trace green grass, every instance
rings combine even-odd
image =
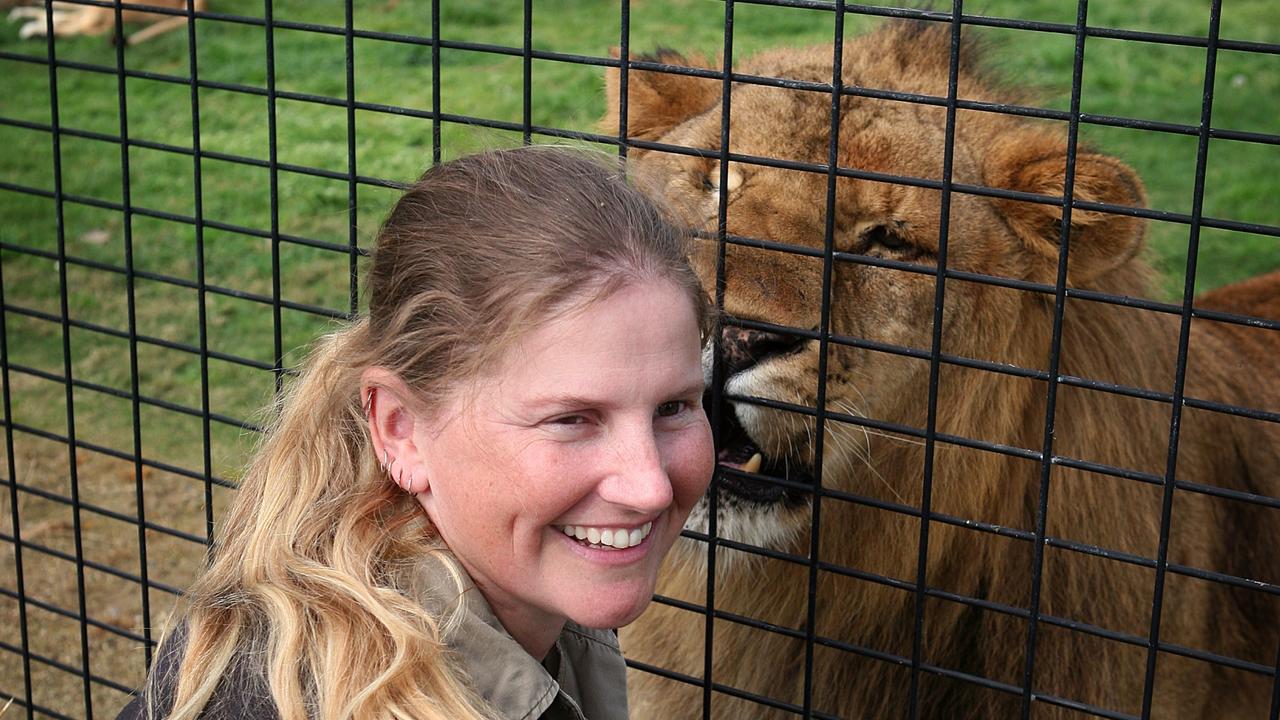
[[[1087,44],[1081,107],[1088,113],[1194,125],[1199,122],[1205,58],[1203,49],[1090,38]],[[356,240],[367,247],[396,192],[361,185],[354,215],[349,213],[347,182],[281,171],[278,176],[280,232],[342,246],[349,242],[353,217]],[[1203,213],[1212,217],[1280,226],[1280,146],[1214,140],[1210,145]],[[1148,184],[1151,207],[1181,213],[1192,211],[1196,137],[1085,125],[1083,140],[1132,164]],[[462,50],[442,51],[441,90],[443,111],[519,124],[523,115],[521,58]],[[1280,64],[1273,55],[1224,51],[1219,55],[1212,122],[1214,128],[1280,134]],[[431,52],[429,47],[361,39],[355,41],[355,94],[360,101],[427,110],[431,108]],[[1069,107],[1073,37],[999,29],[965,29],[986,38],[996,64],[1011,82],[1036,88],[1048,108]],[[357,112],[356,168],[361,175],[408,182],[429,165],[433,153],[431,121],[393,113]],[[633,53],[663,46],[715,55],[722,49],[724,5],[712,0],[633,0],[630,12]],[[591,132],[604,109],[600,67],[535,60],[530,115],[535,124]],[[279,162],[348,172],[346,109],[284,99],[276,103]],[[533,42],[537,49],[602,56],[619,43],[619,3],[601,0],[565,0],[534,7]],[[278,29],[274,34],[276,81],[279,90],[343,98],[347,89],[343,37]],[[266,98],[220,89],[201,89],[199,127],[204,151],[266,160],[269,146]],[[270,230],[269,171],[208,158],[201,163],[202,212],[208,222]],[[267,79],[263,28],[203,20],[198,26],[198,71],[205,80],[263,88]],[[190,155],[135,147],[129,153],[131,203],[140,208],[186,216],[195,214],[195,175]],[[188,86],[132,77],[127,82],[129,137],[189,149],[193,127]],[[348,307],[348,254],[283,243],[280,249],[280,294],[286,301],[343,310]],[[259,297],[272,294],[271,243],[265,238],[209,227],[203,233],[206,282]],[[738,4],[735,11],[735,58],[771,47],[829,42],[834,27],[830,12]],[[206,300],[209,349],[272,363],[275,335],[270,307],[242,298],[210,294]],[[1207,229],[1201,234],[1196,289],[1203,290],[1280,267],[1280,240]],[[59,121],[63,127],[112,136],[120,134],[116,76],[62,67],[57,73]],[[197,275],[196,233],[189,224],[135,214],[130,225],[135,269],[194,283]],[[192,346],[200,341],[196,290],[139,277],[133,286],[138,333]],[[61,150],[63,192],[110,203],[122,201],[121,147],[100,140],[63,136]],[[1204,36],[1209,0],[1167,0],[1158,4],[1092,0],[1090,25]],[[119,212],[70,201],[63,205],[65,250],[73,258],[124,268],[125,217]],[[128,295],[124,275],[72,263],[65,266],[69,314],[76,320],[127,330]],[[443,2],[442,37],[518,48],[522,41],[521,2]],[[188,353],[142,343],[137,348],[141,393],[197,409],[201,402],[201,363]],[[199,470],[205,462],[200,420],[161,408],[143,407],[141,447],[148,459]],[[4,302],[57,317],[61,292],[56,262],[15,250],[0,250]],[[0,241],[15,248],[57,252],[55,205],[51,199],[0,189]],[[52,139],[47,132],[0,124],[0,180],[46,190],[54,188]],[[211,412],[250,419],[273,393],[272,373],[212,358],[207,376]],[[74,377],[127,392],[131,385],[128,341],[77,328],[69,334]],[[0,59],[0,118],[43,124],[50,123],[49,73],[44,65]],[[130,402],[80,388],[73,399],[78,438],[124,452],[133,452]],[[10,363],[62,375],[62,327],[10,311],[5,316]],[[9,377],[14,421],[59,435],[68,429],[63,385],[16,371]],[[191,533],[203,531],[202,488],[182,478],[148,469],[147,512]],[[82,490],[93,502],[133,516],[133,466],[82,451]],[[17,433],[15,456],[19,482],[66,494],[66,446]],[[357,28],[426,36],[431,32],[426,2],[356,1]],[[1233,0],[1225,5],[1221,36],[1235,40],[1280,43],[1274,0]],[[1180,297],[1189,229],[1178,223],[1150,223],[1151,259],[1165,275],[1166,298]],[[118,567],[136,567],[136,529],[88,512],[84,531],[100,561]],[[179,76],[189,74],[186,34],[180,30],[126,51],[129,69]],[[26,493],[21,500],[25,535],[71,552],[68,510]],[[970,0],[967,13],[1074,23],[1075,3],[1052,0]],[[234,479],[254,438],[235,426],[214,422],[208,450],[215,474]],[[140,678],[137,648],[101,633],[94,638],[95,672],[131,685]],[[520,141],[520,134],[445,123],[440,150],[445,158]],[[150,561],[154,575],[181,587],[200,560],[188,545],[157,536]],[[289,364],[331,320],[288,308],[282,312],[281,341]],[[75,585],[66,565],[46,562],[27,573],[37,596],[74,608]],[[343,3],[332,0],[277,0],[275,18],[342,26]],[[40,616],[40,651],[79,666],[75,624]],[[59,59],[115,67],[115,51],[104,38],[59,39]],[[81,714],[75,678],[43,668],[44,704],[74,716]],[[127,629],[141,626],[140,610],[119,597],[137,595],[128,585],[89,613]],[[43,42],[19,41],[16,26],[0,26],[0,52],[44,56]],[[0,652],[0,691],[18,692],[21,674],[12,654]],[[257,0],[213,0],[215,11],[261,17]],[[7,600],[0,608],[5,641],[16,644],[16,610]],[[875,19],[848,16],[850,38],[874,26]],[[100,688],[103,715],[114,711],[123,697]],[[8,532],[8,493],[0,493],[0,514]]]

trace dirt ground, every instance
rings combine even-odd
[[[137,483],[139,471],[134,463],[87,450],[76,452],[75,465],[80,502],[79,519],[83,573],[76,570],[76,513],[69,500],[72,494],[67,445],[15,432],[13,462],[22,546],[21,563],[34,704],[44,711],[74,717],[87,717],[85,666],[93,679],[88,685],[93,717],[113,717],[128,700],[126,689],[137,687],[144,678],[146,663],[143,638],[148,630],[157,639],[176,598],[175,591],[188,586],[202,567],[205,555],[205,485],[199,480],[142,466],[143,507],[148,525],[169,528],[191,538],[149,528],[142,539],[138,533]],[[19,586],[12,506],[14,491],[7,485],[0,489],[0,531],[4,534],[0,557],[0,576],[4,585],[0,606],[0,691],[24,696],[21,614],[16,592]],[[140,550],[145,539],[149,607],[144,614]],[[215,514],[220,513],[232,490],[215,485],[213,491]],[[82,590],[85,611],[90,622],[84,639],[79,619]],[[87,639],[88,657],[81,650]]]

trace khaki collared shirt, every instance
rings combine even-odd
[[[485,599],[465,575],[457,579],[439,562],[427,562],[416,579],[420,601],[442,617],[458,610],[459,622],[445,637],[478,694],[507,720],[626,720],[628,715],[626,695],[626,667],[613,631],[584,628],[570,621],[565,625],[546,661],[540,662],[525,651],[502,626]],[[460,580],[464,586],[460,595],[456,592]]]
[[[442,561],[427,561],[413,579],[413,593],[435,616],[455,619],[445,639],[476,692],[506,720],[627,720],[625,665],[613,632],[606,630],[592,630],[567,622],[545,664],[530,656],[503,627],[480,592],[465,575],[455,576]],[[264,678],[235,662],[201,714],[202,720],[270,720],[278,717]],[[185,625],[179,627],[158,651],[151,683],[123,709],[117,720],[145,720],[147,704],[156,703],[156,717],[165,717],[172,704],[177,669],[186,643]]]

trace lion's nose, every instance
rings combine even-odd
[[[725,325],[722,330],[722,341],[721,349],[726,375],[730,376],[772,357],[789,354],[799,351],[808,339],[772,332]]]

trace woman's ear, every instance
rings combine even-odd
[[[411,396],[408,388],[399,377],[385,368],[371,367],[362,372],[361,395],[373,449],[377,460],[389,479],[405,491],[415,495],[427,491],[429,487],[427,472],[415,430],[420,421],[406,400]]]

